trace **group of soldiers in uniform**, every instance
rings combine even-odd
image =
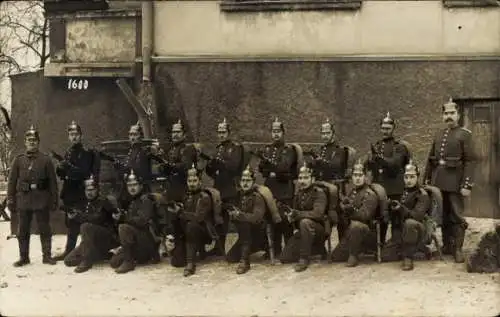
[[[285,142],[285,125],[277,119],[271,125],[272,143],[255,152],[231,138],[231,128],[225,119],[217,127],[219,142],[214,156],[208,155],[193,144],[187,144],[185,127],[180,121],[172,125],[170,147],[164,151],[157,145],[147,146],[143,144],[143,131],[138,123],[129,129],[130,148],[125,160],[111,159],[122,181],[116,195],[100,195],[99,176],[101,161],[106,154],[83,146],[81,127],[74,122],[67,127],[71,146],[55,167],[50,157],[39,151],[40,136],[32,126],[25,134],[26,152],[14,158],[8,181],[7,206],[20,218],[18,235],[20,257],[13,266],[22,266],[29,263],[30,224],[33,214],[39,226],[44,264],[54,264],[62,259],[67,266],[75,266],[75,272],[86,272],[96,262],[108,260],[117,273],[125,273],[144,263],[159,263],[164,252],[169,256],[171,265],[184,268],[184,276],[195,274],[197,262],[211,256],[225,256],[228,262],[238,263],[236,272],[244,275],[250,268],[250,254],[264,250],[264,257],[273,261],[277,256],[282,263],[294,263],[297,272],[306,270],[314,254],[335,262],[346,262],[349,267],[357,266],[361,255],[379,248],[381,261],[401,261],[403,270],[412,270],[414,257],[418,251],[429,252],[431,196],[425,186],[433,186],[439,189],[443,200],[442,221],[443,253],[453,255],[456,262],[464,263],[463,244],[467,223],[463,217],[464,197],[469,196],[473,183],[472,176],[473,156],[471,131],[459,126],[458,106],[451,100],[442,106],[443,119],[447,126],[434,137],[421,184],[419,169],[412,160],[408,144],[394,136],[395,122],[389,113],[379,122],[383,138],[373,144],[366,159],[357,158],[352,147],[339,145],[333,124],[328,121],[321,125],[321,137],[324,143],[317,151],[303,152],[300,145]],[[51,229],[49,223],[50,210],[59,209],[57,177],[62,180],[61,200],[68,231],[64,253],[51,257]],[[155,161],[159,165],[161,174],[166,175],[167,185],[163,192],[152,191],[152,165]],[[231,222],[236,229],[239,238],[229,251],[224,248]],[[256,183],[256,171],[248,164],[252,155],[259,158],[258,170],[265,180],[263,186]],[[336,226],[340,243],[331,251],[331,233]],[[214,186],[204,186],[201,179],[204,172],[213,180]],[[386,242],[387,229],[391,227],[391,238]],[[199,163],[200,159],[207,161],[203,169]],[[75,245],[80,234],[82,243]]]

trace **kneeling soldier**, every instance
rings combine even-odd
[[[81,242],[79,246],[74,249],[65,257],[64,262],[66,266],[77,266],[74,271],[77,273],[81,273],[90,269],[95,262],[107,259],[109,259],[109,250],[120,245],[113,227],[113,222],[112,213],[116,210],[108,199],[99,196],[99,190],[97,181],[92,176],[84,182],[86,199],[84,207],[80,209],[74,209],[68,212],[68,218],[80,224]]]
[[[366,171],[362,163],[358,161],[354,166],[352,176],[352,181],[353,187],[344,198],[340,200],[341,216],[343,216],[348,224],[346,234],[333,251],[331,256],[332,262],[342,262],[347,260],[347,267],[353,267],[358,265],[358,257],[362,250],[371,241],[376,241],[376,234],[372,227],[379,201],[376,193],[370,188],[365,179],[366,175]]]
[[[188,190],[182,203],[177,202],[167,210],[173,215],[173,224],[175,240],[175,246],[172,252],[171,265],[177,267],[185,267],[184,272],[184,276],[189,276],[194,274],[196,270],[196,254],[212,239],[208,229],[211,224],[210,217],[212,206],[212,199],[208,193],[201,188],[201,172],[197,170],[193,164],[192,168],[187,171],[187,184]],[[212,225],[211,229],[216,230]]]
[[[298,183],[299,189],[293,200],[293,208],[289,208],[287,215],[289,222],[293,224],[295,233],[285,246],[281,259],[281,263],[289,263],[299,261],[295,267],[295,271],[300,272],[306,270],[309,264],[309,258],[312,253],[313,245],[324,244],[325,238],[324,217],[327,204],[327,196],[323,189],[313,186],[314,179],[312,176],[312,170],[305,164],[299,169]]]
[[[427,192],[419,185],[418,180],[419,172],[417,166],[410,162],[405,168],[404,178],[405,188],[399,201],[392,200],[389,205],[390,212],[394,215],[391,219],[399,219],[398,224],[393,224],[392,238],[387,243],[382,252],[382,259],[385,261],[397,261],[403,256],[402,269],[406,271],[413,269],[413,258],[419,244],[423,242],[425,230],[423,222],[430,207],[430,198]]]
[[[266,203],[263,196],[259,193],[255,183],[255,174],[248,166],[243,172],[240,181],[241,190],[239,191],[235,200],[236,206],[234,206],[228,211],[231,220],[234,223],[238,233],[238,239],[228,253],[227,258],[228,262],[240,262],[236,270],[237,274],[245,274],[250,268],[250,254],[262,250],[266,250],[266,244],[264,238],[266,234],[264,218],[266,210]]]
[[[126,184],[128,192],[131,197],[131,201],[127,210],[119,210],[113,214],[113,218],[118,222],[118,231],[121,248],[121,252],[114,255],[111,259],[110,263],[112,267],[116,268],[115,273],[126,273],[135,269],[135,262],[144,263],[151,261],[158,254],[157,245],[149,229],[154,215],[154,203],[149,197],[140,178],[136,176],[133,171],[126,178]]]

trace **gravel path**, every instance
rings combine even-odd
[[[455,264],[450,256],[443,261],[417,262],[414,271],[404,272],[399,269],[399,263],[375,264],[370,258],[357,268],[350,269],[341,264],[315,263],[304,273],[295,273],[290,265],[270,266],[264,262],[253,264],[250,272],[243,276],[234,274],[235,266],[220,262],[201,263],[196,275],[189,278],[182,277],[182,269],[171,268],[166,261],[159,265],[138,267],[135,271],[122,275],[117,275],[105,264],[97,265],[88,273],[76,274],[61,263],[55,266],[41,265],[40,242],[37,236],[32,237],[31,265],[16,269],[11,264],[17,257],[17,240],[5,240],[8,233],[8,223],[0,223],[0,312],[5,316],[154,316],[177,315],[214,315],[223,316],[246,315],[287,316],[292,315],[317,316],[496,316],[500,311],[500,274],[467,274],[463,265]],[[470,249],[482,232],[492,228],[493,221],[488,219],[469,219],[471,224],[468,234],[466,249]],[[55,236],[54,241],[54,253],[60,250],[65,241],[63,236]]]

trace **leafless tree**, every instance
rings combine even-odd
[[[44,11],[43,1],[0,1],[0,97],[0,106],[5,108],[10,109],[10,83],[9,75],[35,70],[44,67],[49,58],[48,21]],[[10,129],[7,125],[0,124],[0,173],[4,173],[10,161],[11,144]]]

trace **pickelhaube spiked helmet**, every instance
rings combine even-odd
[[[364,174],[365,172],[365,166],[361,160],[362,159],[358,159],[354,165],[353,168],[352,173],[360,173]]]
[[[458,105],[454,102],[452,98],[450,97],[448,101],[444,104],[443,103],[442,110],[443,112],[449,110],[456,110],[458,109]]]
[[[129,133],[134,132],[136,132],[140,134],[141,135],[143,135],[143,130],[141,124],[140,126],[140,122],[138,122],[135,124],[130,126]]]
[[[247,165],[245,169],[242,173],[242,177],[245,176],[252,177],[250,178],[255,179],[255,174],[251,167],[249,166],[251,165]]]
[[[326,120],[321,126],[321,132],[335,132],[335,130],[332,123],[330,122],[329,118],[326,118]]]
[[[284,127],[283,123],[279,121],[278,117],[277,116],[272,124],[272,130],[279,130],[284,131]]]
[[[200,172],[196,167],[194,163],[193,163],[190,169],[188,169],[187,174],[188,177],[193,176],[200,177],[201,175],[200,176]]]
[[[84,181],[84,184],[86,188],[95,188],[99,185],[98,184],[94,178],[93,174],[92,176],[91,174],[90,177]]]
[[[312,172],[312,170],[308,164],[304,161],[303,165],[300,167],[299,172],[300,173],[306,173],[311,174]]]
[[[73,132],[82,133],[81,127],[76,123],[77,122],[73,120],[68,126],[67,128],[68,132]]]
[[[179,118],[178,122],[173,124],[172,127],[172,132],[184,131],[184,126]]]
[[[134,173],[133,168],[128,175],[126,175],[125,179],[127,184],[135,183],[136,182],[140,183],[141,181],[140,177],[139,177]]]
[[[390,116],[390,112],[387,112],[386,116],[381,120],[381,125],[384,124],[389,124],[394,126],[395,124],[395,123],[394,119]]]
[[[34,125],[31,125],[29,129],[25,132],[25,137],[34,137],[39,140],[39,134],[37,130],[35,129]]]
[[[229,124],[226,122],[226,118],[224,118],[222,122],[218,124],[217,131],[220,132],[229,132],[230,128]]]
[[[418,175],[419,173],[418,167],[412,162],[414,161],[410,159],[408,163],[405,167],[405,174]]]

